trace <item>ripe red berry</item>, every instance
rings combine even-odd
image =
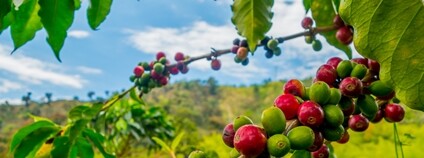
[[[288,81],[284,84],[283,90],[285,94],[292,94],[296,96],[303,97],[305,97],[304,96],[306,92],[304,84],[299,80],[297,79],[292,79]]]
[[[348,45],[352,42],[353,38],[353,32],[351,30],[348,26],[344,26],[340,28],[339,28],[336,33],[336,37],[338,40],[340,42],[346,45]]]
[[[295,118],[297,115],[298,110],[300,106],[300,104],[299,102],[294,95],[290,94],[283,94],[279,96],[274,100],[274,105],[282,110],[286,118],[286,120],[289,120]]]
[[[363,87],[362,83],[358,78],[354,77],[345,77],[341,82],[339,86],[339,88],[342,94],[343,95],[345,96],[354,98],[359,96],[362,92]]]
[[[221,64],[220,60],[217,59],[213,59],[211,62],[211,67],[212,69],[217,71],[221,68]]]
[[[358,64],[362,64],[366,66],[368,69],[368,59],[366,58],[354,58],[352,59],[351,60],[351,61]]]
[[[338,13],[333,19],[333,23],[334,27],[339,28],[345,26],[345,23],[344,22],[339,15]]]
[[[184,60],[184,54],[180,52],[177,52],[175,55],[174,59],[176,60],[174,61],[180,61]]]
[[[330,153],[329,149],[326,144],[323,144],[319,150],[312,152],[312,157],[315,158],[328,158],[329,156],[329,151]]]
[[[384,109],[384,115],[385,119],[389,122],[399,122],[403,120],[405,113],[404,109],[401,105],[394,103],[390,103],[389,105],[388,103]]]
[[[158,73],[154,70],[152,70],[151,73],[151,77],[154,79],[159,80],[162,76],[162,75]]]
[[[230,123],[226,125],[224,129],[222,134],[222,138],[225,144],[230,147],[233,148],[234,146],[234,140],[235,132],[233,127],[233,123]]]
[[[185,67],[187,67],[182,61],[178,61],[177,64],[177,66],[178,70],[182,71]]]
[[[360,132],[364,131],[368,128],[369,124],[369,122],[367,118],[366,118],[362,115],[352,115],[352,116],[349,120],[348,125],[349,123],[349,128],[353,130],[354,131]]]
[[[144,68],[140,66],[136,66],[133,71],[133,72],[136,77],[141,77],[141,76],[144,72]]]
[[[380,65],[377,61],[370,59],[368,59],[368,66],[369,70],[377,73],[380,71]]]
[[[324,112],[320,105],[312,101],[304,101],[300,106],[298,110],[298,119],[303,125],[311,127],[317,127],[321,125],[323,123],[324,119]]]
[[[334,67],[334,69],[336,69],[338,65],[341,61],[342,61],[344,60],[339,57],[333,57],[329,59],[328,59],[326,63],[326,64],[330,65]]]
[[[190,69],[186,66],[184,66],[182,70],[179,71],[183,74],[186,74],[189,70]]]
[[[313,22],[312,18],[308,17],[306,17],[302,20],[301,25],[301,26],[305,29],[311,28],[313,24]]]
[[[370,121],[373,123],[377,123],[381,121],[384,117],[384,111],[381,109],[379,109],[376,114],[373,120]]]
[[[159,83],[164,86],[168,84],[168,78],[164,76],[163,76],[159,79]]]
[[[179,71],[177,67],[178,66],[173,66],[175,67],[171,67],[169,71],[171,73],[169,74],[176,75],[177,75]]]
[[[317,151],[318,150],[322,147],[324,140],[323,136],[321,132],[317,130],[314,130],[314,135],[315,137],[313,145],[308,148],[307,150],[311,152]]]
[[[237,54],[237,52],[239,48],[239,46],[237,45],[233,45],[232,49],[231,50],[232,53]]]
[[[234,141],[234,146],[237,151],[243,155],[247,157],[255,157],[259,155],[265,150],[267,141],[266,135],[263,130],[259,127],[254,125],[244,125],[237,130],[235,134]]]
[[[341,139],[337,141],[338,143],[343,144],[347,143],[349,141],[350,137],[350,136],[347,130],[346,129]]]
[[[165,53],[163,52],[158,52],[156,55],[156,60],[158,61],[163,57],[165,57]]]
[[[323,64],[325,65],[320,66],[317,71],[316,73],[316,77],[317,81],[323,81],[329,85],[329,86],[333,86],[333,85],[336,81],[337,77],[337,73],[336,69],[332,66],[327,64]]]

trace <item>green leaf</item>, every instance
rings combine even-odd
[[[78,106],[77,106],[71,109],[71,111],[69,113],[68,118],[72,120],[73,121],[81,119],[89,119],[89,117],[84,115],[86,114],[85,113],[91,109],[90,107],[82,105]]]
[[[174,140],[172,141],[171,148],[174,152],[175,151],[177,146],[178,146],[181,140],[185,133],[183,132],[180,133],[180,134],[176,136]]]
[[[164,141],[157,137],[152,137],[153,140],[157,143],[168,152],[172,152],[171,148],[167,145]]]
[[[28,112],[28,116],[32,118],[34,121],[34,122],[43,121],[47,121],[52,123],[54,122],[49,119],[44,117],[42,117],[33,115],[29,113]]]
[[[396,97],[404,104],[413,109],[424,111],[424,54],[424,6],[421,0],[390,0],[360,1],[346,0],[341,2],[340,10],[340,14],[343,20],[353,26],[354,30],[354,43],[357,50],[361,55],[375,60],[379,62],[381,66],[380,75],[381,80],[395,89]]]
[[[81,0],[74,0],[74,2],[75,10],[79,10],[81,6]]]
[[[311,155],[309,151],[303,150],[295,150],[295,151],[291,157],[292,158],[311,158]]]
[[[42,26],[39,15],[38,17],[38,12],[40,8],[41,7],[37,4],[38,0],[28,0],[23,3],[19,8],[19,10],[14,10],[12,11],[16,19],[16,20],[11,26],[11,34],[14,44],[14,51],[25,44],[26,43],[34,38],[37,31],[41,30]]]
[[[58,136],[60,137],[56,137],[53,142],[53,147],[51,153],[52,158],[58,158],[69,157],[71,148],[72,147],[72,143],[69,138],[70,137],[64,136]]]
[[[88,22],[91,28],[91,29],[96,30],[101,23],[105,20],[107,15],[109,14],[111,5],[112,4],[112,0],[90,0],[90,4],[87,10],[87,16]]]
[[[16,149],[18,145],[22,143],[23,139],[25,138],[33,132],[43,127],[47,128],[48,127],[54,127],[60,130],[60,128],[55,124],[49,121],[38,121],[24,127],[17,131],[17,133],[15,133],[12,139],[10,146],[10,152],[12,152]]]
[[[60,128],[53,126],[45,126],[38,128],[30,133],[24,137],[18,146],[13,151],[14,158],[19,158],[34,157],[36,153],[37,150],[49,139],[55,136],[60,130]]]
[[[108,158],[113,158],[116,157],[106,152],[102,144],[105,142],[104,137],[100,134],[95,132],[91,129],[85,129],[83,132],[84,137],[88,137],[97,149],[102,153],[103,157]]]
[[[68,128],[70,129],[66,131],[69,132],[69,138],[72,142],[79,136],[80,136],[82,131],[87,128],[87,123],[88,125],[89,120],[81,119],[76,121]]]
[[[134,87],[132,90],[131,88],[130,95],[131,99],[139,103],[140,104],[145,105],[144,101],[139,97],[138,98],[137,91]]]
[[[9,0],[0,0],[0,35],[1,33],[6,27],[4,24],[3,20],[6,16],[11,10],[11,1]]]
[[[239,34],[247,39],[250,51],[254,52],[258,43],[264,38],[266,33],[270,30],[272,24],[271,20],[273,16],[273,12],[271,10],[274,4],[274,0],[235,0],[233,5],[231,6],[233,14],[232,18],[232,22],[236,27]]]
[[[77,140],[76,144],[77,148],[77,153],[80,158],[93,158],[94,156],[94,152],[92,146],[87,140],[82,137],[78,137]]]
[[[332,0],[332,2],[333,6],[337,13],[338,13],[340,4],[340,0]]]
[[[317,27],[324,27],[333,26],[333,19],[336,15],[334,11],[332,1],[330,0],[313,0],[312,2],[311,9],[312,15]],[[352,51],[350,47],[343,44],[338,41],[335,35],[337,31],[335,30],[333,31],[323,32],[319,33],[324,36],[329,44],[345,52],[345,53],[350,60],[352,57]]]
[[[67,36],[67,31],[72,24],[74,17],[75,6],[74,5],[74,0],[39,0],[39,4],[41,8],[39,12],[39,16],[41,17],[41,21],[43,25],[47,32],[48,36],[47,41],[51,47],[57,59],[60,61],[60,51],[64,44],[65,39]]]
[[[312,0],[303,0],[303,4],[305,9],[305,13],[308,13],[309,9],[310,11]]]

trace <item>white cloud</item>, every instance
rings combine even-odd
[[[72,30],[68,32],[68,36],[71,37],[79,39],[86,38],[90,36],[90,32],[83,30]]]
[[[77,69],[77,70],[85,74],[91,74],[95,75],[102,74],[102,70],[100,69],[94,68],[83,66],[79,66],[75,68]]]
[[[0,93],[6,93],[10,91],[10,90],[14,90],[21,89],[23,87],[20,83],[11,81],[10,80],[2,79],[0,77]]]
[[[126,30],[125,32],[130,34],[129,39],[130,44],[142,52],[154,54],[159,51],[164,51],[169,56],[173,57],[176,52],[180,51],[191,56],[196,56],[204,54],[210,51],[211,46],[217,49],[227,48],[231,47],[231,41],[238,36],[233,24],[217,25],[212,25],[204,21],[196,21],[190,26],[179,28],[156,28],[152,27],[141,31],[135,30]],[[313,51],[312,46],[305,43],[302,37],[287,41],[280,45],[283,51],[282,55],[266,62],[272,64],[278,70],[276,79],[305,78],[315,75],[316,69],[328,59],[333,56],[338,56],[347,59],[343,52],[327,44],[324,38],[317,36],[323,44],[323,49],[318,52]],[[273,9],[274,13],[273,22],[273,26],[267,35],[278,37],[291,35],[305,30],[299,25],[305,14],[302,1],[298,0],[288,4],[284,1],[275,1]],[[275,70],[261,68],[258,63],[251,59],[249,66],[241,71],[237,64],[233,62],[233,58],[230,54],[219,58],[223,61],[223,68],[221,72],[228,75],[247,80],[258,75],[267,74]],[[210,67],[210,63],[205,60],[193,62],[191,67],[201,70],[209,71]],[[292,61],[298,61],[297,63]]]
[[[9,105],[22,105],[23,103],[23,101],[19,98],[0,98],[0,105],[7,103],[5,102],[7,101]]]
[[[41,84],[46,82],[61,86],[74,88],[81,89],[86,81],[82,79],[79,75],[71,75],[60,72],[64,69],[59,65],[48,63],[32,58],[19,54],[21,52],[15,52],[15,54],[10,56],[11,48],[4,45],[0,45],[0,69],[13,74],[17,76],[17,78],[25,82],[28,82],[34,84]]]

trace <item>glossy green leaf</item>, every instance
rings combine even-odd
[[[74,2],[75,10],[76,10],[80,9],[81,5],[81,0],[74,0]]]
[[[139,103],[140,104],[141,104],[145,105],[144,101],[137,95],[137,91],[134,87],[132,90],[131,88],[130,95],[131,99]]]
[[[303,150],[295,150],[295,151],[291,157],[292,158],[312,158],[312,157],[309,151]]]
[[[74,121],[76,120],[83,119],[90,119],[86,117],[88,116],[85,116],[85,113],[91,109],[91,108],[87,106],[81,105],[82,106],[77,106],[71,109],[71,111],[69,113],[68,118]]]
[[[60,129],[57,125],[49,121],[38,121],[24,127],[17,131],[16,135],[15,133],[10,144],[10,152],[13,152],[18,145],[22,143],[23,139],[25,138],[33,132],[43,127],[53,127],[59,129]]]
[[[424,37],[424,6],[421,0],[390,0],[360,1],[346,0],[341,2],[340,11],[341,18],[354,27],[354,43],[357,50],[361,55],[375,60],[379,62],[381,66],[380,75],[381,80],[395,89],[396,95],[401,102],[413,109],[424,111]]]
[[[324,27],[333,26],[333,19],[336,15],[334,11],[332,1],[330,0],[313,0],[312,2],[311,9],[312,15],[317,27]],[[341,50],[346,54],[349,59],[352,58],[352,51],[350,47],[343,44],[338,41],[335,35],[337,31],[335,30],[333,31],[323,32],[319,33],[324,36],[329,44]]]
[[[103,146],[103,144],[105,140],[103,136],[102,135],[95,132],[91,129],[85,129],[83,132],[83,134],[84,136],[89,138],[89,139],[100,152],[102,153],[103,157],[108,158],[113,158],[116,157],[106,152]]]
[[[14,10],[12,11],[16,20],[11,26],[11,35],[13,40],[14,46],[14,51],[25,44],[26,43],[34,38],[37,31],[41,30],[42,26],[39,15],[38,17],[38,12],[40,8],[38,4],[38,0],[28,0],[23,3],[19,8],[19,10]]]
[[[93,158],[94,156],[94,152],[92,146],[87,140],[82,137],[78,137],[76,143],[78,157],[83,158]]]
[[[55,136],[60,130],[60,128],[53,126],[44,126],[39,128],[38,128],[27,135],[22,140],[16,147],[13,151],[14,158],[19,158],[34,157],[37,150],[49,139]]]
[[[60,61],[60,51],[64,44],[65,40],[67,36],[67,31],[72,24],[73,23],[75,7],[74,4],[74,0],[39,0],[39,4],[41,8],[40,7],[39,16],[41,17],[41,21],[48,34],[47,41],[51,47],[57,59]]]
[[[232,18],[232,22],[236,27],[239,34],[247,39],[250,51],[254,52],[258,43],[264,38],[266,33],[270,30],[272,24],[271,20],[273,16],[273,12],[271,10],[274,4],[274,0],[235,0],[231,7],[233,14]]]
[[[164,149],[168,152],[172,152],[171,148],[167,145],[164,141],[157,137],[152,137],[152,139]]]
[[[91,29],[96,30],[101,23],[105,20],[107,15],[109,14],[112,3],[112,0],[90,0],[90,4],[87,10],[87,16],[88,22],[91,28]]]
[[[66,131],[69,132],[69,138],[72,142],[73,141],[79,136],[80,136],[82,131],[87,128],[87,123],[88,125],[89,120],[81,119],[76,121],[68,128],[70,129]]]
[[[305,9],[305,13],[308,13],[309,9],[310,11],[312,0],[303,0],[303,4]]]
[[[3,30],[7,27],[4,24],[3,20],[6,16],[11,10],[11,1],[9,0],[0,0],[0,35],[2,31]]]
[[[69,138],[70,137],[64,136],[58,136],[60,137],[56,137],[53,142],[53,147],[51,153],[52,158],[65,158],[69,157],[71,148],[72,147],[72,143]]]
[[[176,136],[174,140],[172,141],[171,148],[173,151],[176,151],[176,147],[178,146],[181,141],[181,140],[185,133],[183,132],[180,133],[180,134]]]

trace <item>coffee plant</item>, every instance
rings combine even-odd
[[[345,53],[348,59],[334,57],[318,68],[312,85],[307,87],[301,81],[294,79],[287,81],[282,90],[282,94],[277,96],[272,106],[262,111],[260,126],[246,116],[240,116],[224,127],[222,138],[226,145],[234,149],[229,152],[232,157],[281,157],[288,155],[295,157],[334,157],[332,143],[348,143],[350,132],[361,132],[367,130],[370,123],[378,123],[383,119],[394,124],[396,146],[402,147],[397,132],[396,122],[401,122],[405,114],[404,106],[424,112],[424,83],[423,78],[424,56],[424,3],[420,0],[377,0],[373,1],[335,0],[303,0],[306,16],[299,24],[305,31],[282,37],[273,37],[265,35],[272,26],[274,0],[234,0],[231,9],[233,15],[231,19],[238,32],[245,39],[235,39],[228,49],[214,49],[205,55],[194,57],[179,52],[173,57],[168,57],[162,52],[157,53],[156,59],[150,62],[140,62],[134,68],[130,79],[134,86],[102,103],[78,106],[69,111],[68,124],[60,126],[46,118],[34,117],[34,123],[21,128],[13,137],[10,147],[10,152],[13,157],[94,157],[94,147],[105,157],[125,157],[133,140],[142,141],[147,146],[155,148],[157,143],[166,148],[160,140],[174,137],[172,125],[160,109],[146,106],[140,97],[155,88],[167,85],[172,75],[189,73],[189,63],[203,59],[211,61],[211,69],[219,71],[223,63],[218,59],[222,55],[234,54],[234,62],[247,66],[251,57],[259,47],[263,47],[267,58],[284,55],[280,46],[284,47],[284,41],[304,36],[306,44],[311,44],[314,51],[322,50],[322,42],[315,37],[323,36],[327,43]],[[73,22],[75,12],[81,8],[81,0],[0,0],[0,33],[10,27],[11,36],[16,50],[34,38],[36,32],[44,28],[47,32],[47,41],[56,57],[60,62],[60,51],[64,44],[68,30]],[[90,0],[87,10],[88,25],[94,30],[105,20],[110,11],[112,0]],[[352,59],[351,42],[362,57]],[[189,157],[206,157],[202,151],[193,151]],[[174,156],[176,145],[169,149],[169,153]],[[171,63],[172,58],[176,61]]]

